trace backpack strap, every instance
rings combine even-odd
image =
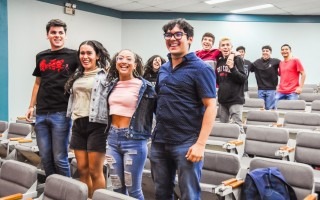
[[[274,167],[269,167],[270,171],[271,175],[272,175],[279,179],[280,180],[286,185],[289,192],[290,200],[297,200],[297,198],[294,190],[291,185],[288,184],[278,168]]]

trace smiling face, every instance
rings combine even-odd
[[[187,36],[183,29],[180,29],[178,25],[177,25],[172,29],[167,31],[166,33],[170,33],[173,34],[177,32],[181,32],[184,33],[181,38],[182,39],[177,40],[173,35],[170,39],[166,40],[165,39],[167,48],[171,54],[172,58],[180,58],[187,54],[189,49],[189,45],[191,44],[193,38],[191,37],[187,38]]]
[[[203,37],[202,42],[202,46],[203,50],[208,51],[212,49],[213,45],[213,38],[209,37]]]
[[[223,56],[224,57],[229,56],[231,54],[232,46],[231,41],[228,39],[222,39],[219,43],[219,49],[221,52]]]
[[[137,64],[135,62],[135,57],[134,53],[128,50],[124,50],[120,52],[119,53],[116,59],[116,68],[119,74],[119,78],[121,81],[125,80],[129,80],[133,78],[134,78],[133,73],[133,72],[136,68]]]
[[[153,60],[153,64],[152,64],[154,72],[155,71],[159,70],[159,69],[162,64],[160,57],[155,57]]]
[[[283,59],[287,59],[290,58],[291,54],[291,48],[290,50],[289,46],[282,46],[281,49],[281,55],[285,58]]]
[[[262,56],[263,60],[268,60],[271,56],[271,51],[268,49],[262,49]]]
[[[84,71],[88,72],[89,71],[95,70],[97,67],[97,61],[99,58],[92,46],[88,45],[89,44],[85,44],[81,46],[79,50],[79,57],[81,64],[84,68]]]
[[[47,38],[49,41],[51,46],[51,50],[54,51],[58,50],[63,48],[64,46],[66,35],[66,34],[63,27],[59,26],[51,26],[47,34]]]

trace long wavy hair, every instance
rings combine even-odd
[[[141,57],[137,54],[131,50],[127,49],[122,49],[122,50],[116,53],[111,60],[110,68],[108,74],[107,78],[108,82],[109,82],[117,78],[119,78],[119,73],[116,67],[117,60],[117,56],[123,51],[129,51],[133,53],[134,55],[134,61],[136,65],[137,65],[135,70],[133,71],[133,75],[135,78],[139,77],[143,75],[143,62]]]
[[[160,66],[166,62],[166,60],[162,57],[159,55],[153,55],[153,56],[149,58],[144,67],[144,75],[143,75],[144,77],[149,74],[153,72],[153,60],[158,57],[160,58],[161,62]]]
[[[77,53],[79,62],[80,63],[77,69],[76,70],[70,77],[64,86],[65,92],[70,92],[74,82],[79,78],[83,76],[84,72],[84,68],[81,64],[80,59],[79,61],[80,50],[81,46],[86,45],[87,45],[91,46],[94,50],[96,54],[99,58],[96,62],[98,68],[105,68],[106,70],[109,68],[111,60],[110,58],[110,54],[100,42],[93,40],[88,40],[83,42],[79,45],[79,48]]]

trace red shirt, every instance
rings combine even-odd
[[[208,60],[217,60],[218,56],[220,52],[218,49],[212,49],[208,51],[203,50],[199,50],[195,52],[197,56],[198,57],[203,60],[205,61]]]
[[[299,82],[300,72],[304,71],[304,69],[299,59],[295,58],[293,58],[287,61],[281,61],[279,65],[280,84],[279,85],[278,92],[285,94],[289,94],[295,92],[296,88],[299,87]]]

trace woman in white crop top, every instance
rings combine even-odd
[[[143,168],[147,157],[147,141],[151,134],[151,128],[153,116],[153,110],[156,95],[152,84],[141,77],[143,68],[142,59],[136,54],[129,50],[123,50],[116,54],[112,61],[108,76],[110,79],[110,88],[107,95],[109,115],[108,126],[109,132],[107,140],[107,149],[106,156],[108,164],[110,167],[110,174],[114,191],[121,193],[126,194],[140,200],[144,199],[141,186]]]
[[[65,90],[71,93],[68,105],[68,115],[70,115],[73,121],[72,130],[72,135],[70,144],[70,148],[74,149],[78,170],[80,176],[80,180],[88,185],[88,195],[91,199],[93,192],[97,189],[102,189],[106,187],[103,171],[103,166],[105,158],[105,153],[106,149],[105,142],[107,136],[106,129],[107,125],[106,121],[93,120],[91,117],[89,121],[89,115],[94,115],[91,113],[98,113],[92,108],[98,101],[100,106],[105,106],[105,97],[95,92],[96,90],[101,89],[101,84],[105,84],[107,75],[106,68],[109,67],[109,63],[111,60],[108,52],[101,43],[93,40],[89,40],[80,44],[78,52],[80,63],[80,65],[76,71],[67,82],[65,86]]]

